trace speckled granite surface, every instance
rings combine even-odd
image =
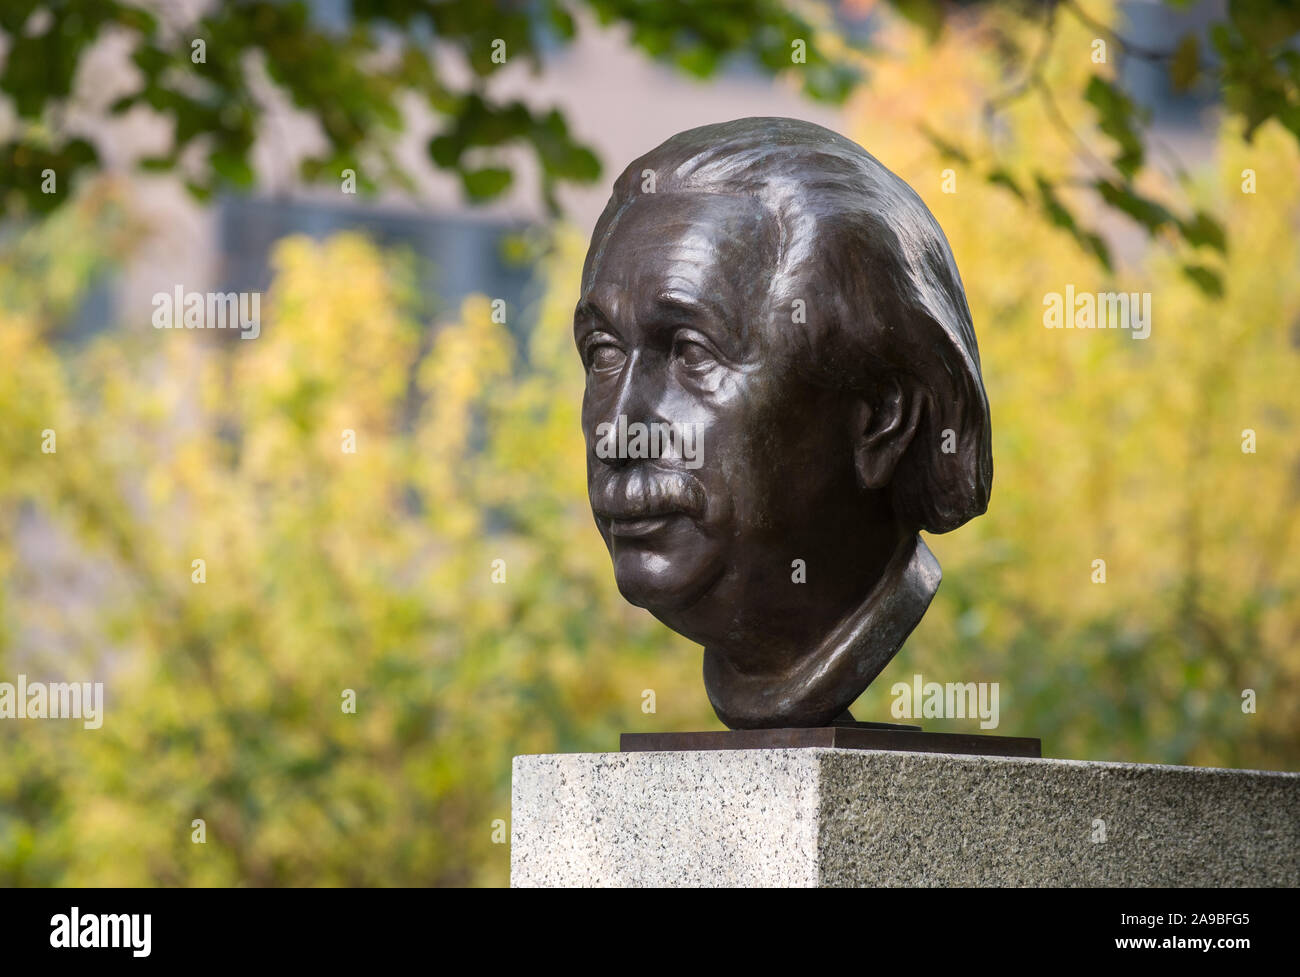
[[[814,886],[818,885],[1175,886],[1300,885],[1300,774],[1166,766],[823,749],[536,755],[513,759],[511,878],[513,886]]]

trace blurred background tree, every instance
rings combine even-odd
[[[489,81],[514,57],[542,73],[546,51],[570,45],[578,34],[578,11],[625,29],[628,44],[677,69],[704,79],[737,60],[794,80],[810,97],[840,103],[878,62],[879,46],[847,43],[831,29],[833,4],[774,0],[500,0],[352,0],[345,16],[320,16],[321,5],[299,0],[225,0],[180,27],[143,0],[11,0],[0,10],[0,28],[7,40],[0,91],[11,99],[15,118],[0,130],[0,215],[48,212],[69,197],[48,188],[51,172],[69,189],[102,166],[101,153],[67,110],[79,67],[99,36],[116,31],[129,38],[135,83],[110,106],[115,115],[145,106],[169,120],[172,134],[167,151],[137,159],[141,169],[179,173],[192,193],[204,200],[221,188],[249,189],[256,183],[251,153],[269,112],[256,83],[260,71],[320,128],[320,149],[298,161],[302,180],[332,183],[351,172],[363,192],[393,185],[415,190],[411,166],[395,152],[395,137],[412,123],[402,101],[411,96],[443,121],[425,147],[431,164],[457,174],[469,199],[480,202],[498,197],[514,182],[513,148],[530,151],[548,210],[558,215],[557,186],[597,181],[602,165],[592,149],[573,137],[563,112],[493,98]],[[1147,164],[1150,114],[1124,92],[1113,72],[1129,58],[1149,62],[1179,91],[1211,90],[1243,125],[1246,139],[1271,120],[1300,140],[1300,7],[1285,0],[1234,0],[1215,6],[1213,16],[1159,49],[1135,42],[1111,26],[1109,2],[1090,12],[1079,0],[1019,0],[1012,4],[959,3],[952,0],[846,0],[844,6],[865,15],[879,6],[918,26],[932,43],[952,24],[964,31],[976,16],[1015,73],[976,107],[988,123],[978,141],[991,146],[1001,113],[1020,100],[1042,101],[1044,122],[1085,147],[1055,103],[1062,93],[1047,67],[1059,34],[1074,33],[1093,70],[1077,73],[1065,98],[1081,91],[1111,149],[1086,152],[1091,171],[1061,181],[1031,167],[1017,180],[996,152],[986,155],[981,176],[1033,201],[1038,214],[1074,236],[1109,271],[1113,260],[1102,233],[1059,198],[1061,188],[1077,181],[1091,189],[1090,205],[1123,214],[1151,235],[1166,233],[1221,253],[1226,249],[1222,222],[1204,210],[1184,209],[1143,189],[1140,178]],[[1209,295],[1222,294],[1217,264],[1188,262],[1184,272]],[[969,164],[976,150],[946,132],[926,131],[945,156]],[[1172,8],[1193,7],[1193,0],[1167,0]]]
[[[107,721],[97,732],[66,722],[0,722],[0,883],[234,885],[504,884],[509,850],[493,838],[509,818],[510,757],[518,753],[614,749],[621,730],[717,728],[699,677],[699,650],[621,601],[587,507],[578,414],[583,380],[570,332],[585,233],[556,222],[537,274],[544,290],[526,331],[506,327],[481,295],[429,330],[414,261],[356,235],[281,241],[257,342],[216,342],[188,331],[117,330],[74,341],[67,323],[89,284],[148,233],[91,159],[67,204],[6,226],[0,247],[0,557],[0,679],[105,680]],[[818,27],[819,46],[868,81],[846,93],[843,128],[919,190],[950,237],[969,292],[993,411],[996,481],[990,513],[954,534],[930,539],[946,573],[934,606],[901,654],[854,709],[861,718],[889,719],[891,683],[912,679],[999,682],[1003,733],[1042,736],[1049,756],[1295,769],[1300,760],[1300,565],[1290,557],[1296,519],[1300,285],[1295,279],[1300,157],[1283,98],[1270,118],[1246,119],[1229,100],[1207,161],[1183,172],[1129,165],[1135,193],[1185,217],[1145,226],[1141,244],[1120,257],[1074,214],[1097,213],[1098,181],[1128,140],[1100,102],[1090,50],[1109,8],[1074,17],[1064,5],[1007,9],[907,6],[911,18],[885,18],[865,55]],[[1151,335],[1042,328],[1043,295],[1072,283],[1082,290],[1151,292],[1155,311]],[[608,16],[645,15],[641,43],[654,54],[672,50],[675,5],[592,4]],[[134,8],[108,4],[46,5],[75,37]],[[723,42],[695,30],[717,58],[759,42],[728,20]],[[19,158],[31,133],[6,146],[5,189],[29,195]],[[320,62],[307,70],[321,105],[339,94]],[[719,6],[767,26],[765,5]],[[464,37],[496,37],[488,25],[464,21]],[[974,722],[926,721],[930,729],[975,729]],[[57,431],[57,454],[40,452],[44,430]],[[1106,560],[1107,583],[1092,583],[1094,559]],[[207,844],[192,843],[193,819],[205,821]],[[1258,712],[1241,711],[1245,689],[1257,693]],[[1257,453],[1242,452],[1244,430],[1256,432]],[[355,4],[360,15],[407,5]],[[13,46],[0,85],[12,89]],[[1195,214],[1226,227],[1223,242]],[[1263,189],[1243,193],[1246,169]]]
[[[526,146],[540,167],[543,192],[553,209],[556,184],[595,181],[601,168],[593,151],[573,138],[561,111],[538,112],[521,100],[501,101],[492,97],[486,82],[512,59],[523,59],[539,74],[546,49],[571,43],[577,32],[574,10],[589,8],[603,25],[626,25],[630,44],[692,75],[707,77],[727,58],[743,56],[768,71],[794,73],[810,96],[842,100],[857,76],[850,67],[823,56],[807,18],[776,0],[731,0],[708,4],[677,0],[536,0],[489,3],[482,0],[354,0],[346,18],[319,17],[319,6],[299,0],[224,0],[179,31],[146,4],[115,0],[9,0],[0,11],[0,27],[10,38],[0,89],[13,99],[19,123],[0,147],[0,208],[47,211],[61,200],[41,190],[43,172],[51,168],[69,183],[102,163],[94,145],[68,131],[61,111],[72,91],[80,60],[103,31],[124,30],[132,36],[137,85],[111,105],[116,114],[144,105],[171,118],[174,128],[170,151],[139,161],[146,170],[183,170],[191,192],[205,197],[223,186],[250,188],[255,180],[250,153],[266,114],[247,58],[263,63],[273,82],[319,122],[324,139],[322,151],[301,161],[304,179],[336,181],[345,168],[355,171],[361,189],[411,184],[409,169],[393,153],[393,138],[407,124],[401,97],[413,93],[445,122],[426,147],[433,164],[456,172],[471,199],[486,200],[503,193],[513,178],[508,149]],[[451,78],[450,63],[469,65],[469,77]],[[805,41],[798,64],[791,58],[791,40]]]

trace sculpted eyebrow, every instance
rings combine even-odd
[[[693,298],[677,292],[665,292],[656,296],[655,303],[656,309],[662,313],[680,318],[694,318],[701,315],[715,315],[714,311]]]
[[[656,309],[666,320],[684,323],[695,322],[703,318],[715,323],[727,334],[736,334],[731,320],[722,308],[707,300],[703,301],[682,292],[671,291],[662,293],[656,297],[655,304]]]
[[[588,298],[581,299],[575,309],[575,332],[590,328],[599,328],[612,329],[611,322],[602,309],[592,300]]]

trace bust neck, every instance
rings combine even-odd
[[[846,710],[895,655],[925,613],[942,579],[938,561],[918,534],[902,536],[882,574],[863,601],[836,624],[811,653],[801,656],[780,676],[747,674],[736,669],[715,647],[705,647],[703,680],[718,717],[730,728],[803,727],[826,725]]]

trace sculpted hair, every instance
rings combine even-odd
[[[910,187],[854,142],[812,123],[780,118],[749,118],[684,131],[630,164],[617,180],[610,200],[596,227],[584,274],[585,281],[624,209],[641,195],[646,170],[653,173],[655,193],[714,193],[753,197],[778,225],[780,242],[767,299],[770,322],[792,322],[793,301],[803,299],[807,324],[791,325],[787,335],[799,370],[814,383],[861,392],[868,400],[884,378],[895,378],[922,402],[918,427],[895,472],[890,489],[894,514],[906,525],[936,533],[949,531],[987,510],[992,480],[991,428],[972,321],[961,280],[947,240],[927,207]]]

